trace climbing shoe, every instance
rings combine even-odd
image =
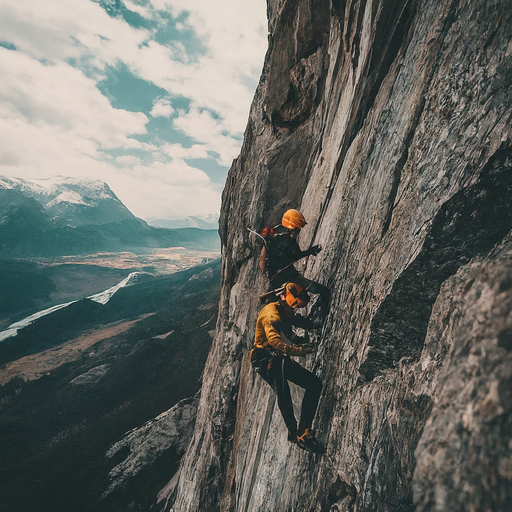
[[[313,431],[307,427],[301,436],[298,436],[297,439],[298,446],[303,449],[309,451],[313,453],[317,453],[321,454],[326,453],[326,449],[316,438]]]
[[[288,432],[288,436],[287,438],[288,442],[295,444],[298,442],[297,439],[297,429],[290,431],[289,429]]]

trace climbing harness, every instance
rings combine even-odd
[[[268,381],[269,379],[269,373],[275,358],[281,355],[279,351],[267,348],[263,348],[255,347],[251,351],[249,356],[252,368],[263,378]]]

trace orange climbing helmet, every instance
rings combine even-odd
[[[310,299],[308,293],[300,286],[294,283],[289,282],[284,287],[284,291],[285,299],[288,305],[294,309],[304,307],[308,304]]]
[[[302,229],[307,223],[302,213],[297,210],[293,209],[288,209],[284,214],[281,222],[284,227],[288,229],[293,229],[297,228]]]

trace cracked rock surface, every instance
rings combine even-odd
[[[136,475],[147,466],[151,465],[160,455],[171,448],[179,455],[183,454],[192,434],[193,422],[195,418],[197,403],[195,397],[185,399],[179,402],[175,406],[149,421],[141,427],[135,429],[125,434],[121,440],[113,444],[105,455],[110,459],[124,449],[128,448],[128,454],[123,461],[115,466],[109,473],[110,484],[104,495],[107,495],[126,481]]]
[[[229,511],[509,511],[512,503],[512,421],[510,415],[512,391],[512,207],[512,162],[510,124],[512,111],[512,10],[506,0],[268,0],[269,49],[253,103],[241,153],[231,167],[224,192],[221,219],[223,282],[216,336],[205,368],[194,433],[174,481],[160,496],[165,511]],[[277,224],[286,208],[299,208],[309,222],[298,237],[301,248],[320,243],[323,252],[300,263],[303,274],[332,288],[332,300],[318,351],[302,362],[323,379],[324,387],[314,427],[328,449],[326,457],[312,455],[286,443],[286,430],[270,388],[251,370],[248,360],[259,305],[258,297],[269,285],[258,269],[259,241],[246,230]]]

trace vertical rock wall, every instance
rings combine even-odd
[[[242,151],[230,170],[224,193],[220,228],[223,244],[223,284],[216,338],[207,363],[194,435],[178,474],[160,496],[159,509],[178,511],[462,511],[510,511],[512,495],[512,354],[512,162],[510,125],[512,109],[512,10],[507,0],[269,0],[269,50],[249,118]],[[308,454],[286,443],[286,430],[269,387],[251,372],[247,357],[253,338],[259,295],[269,285],[258,269],[259,242],[246,230],[278,223],[285,208],[298,207],[309,221],[299,240],[302,247],[321,243],[324,251],[303,263],[304,274],[331,287],[333,298],[318,352],[302,361],[323,379],[324,388],[316,421],[317,436],[328,445],[328,457]]]

